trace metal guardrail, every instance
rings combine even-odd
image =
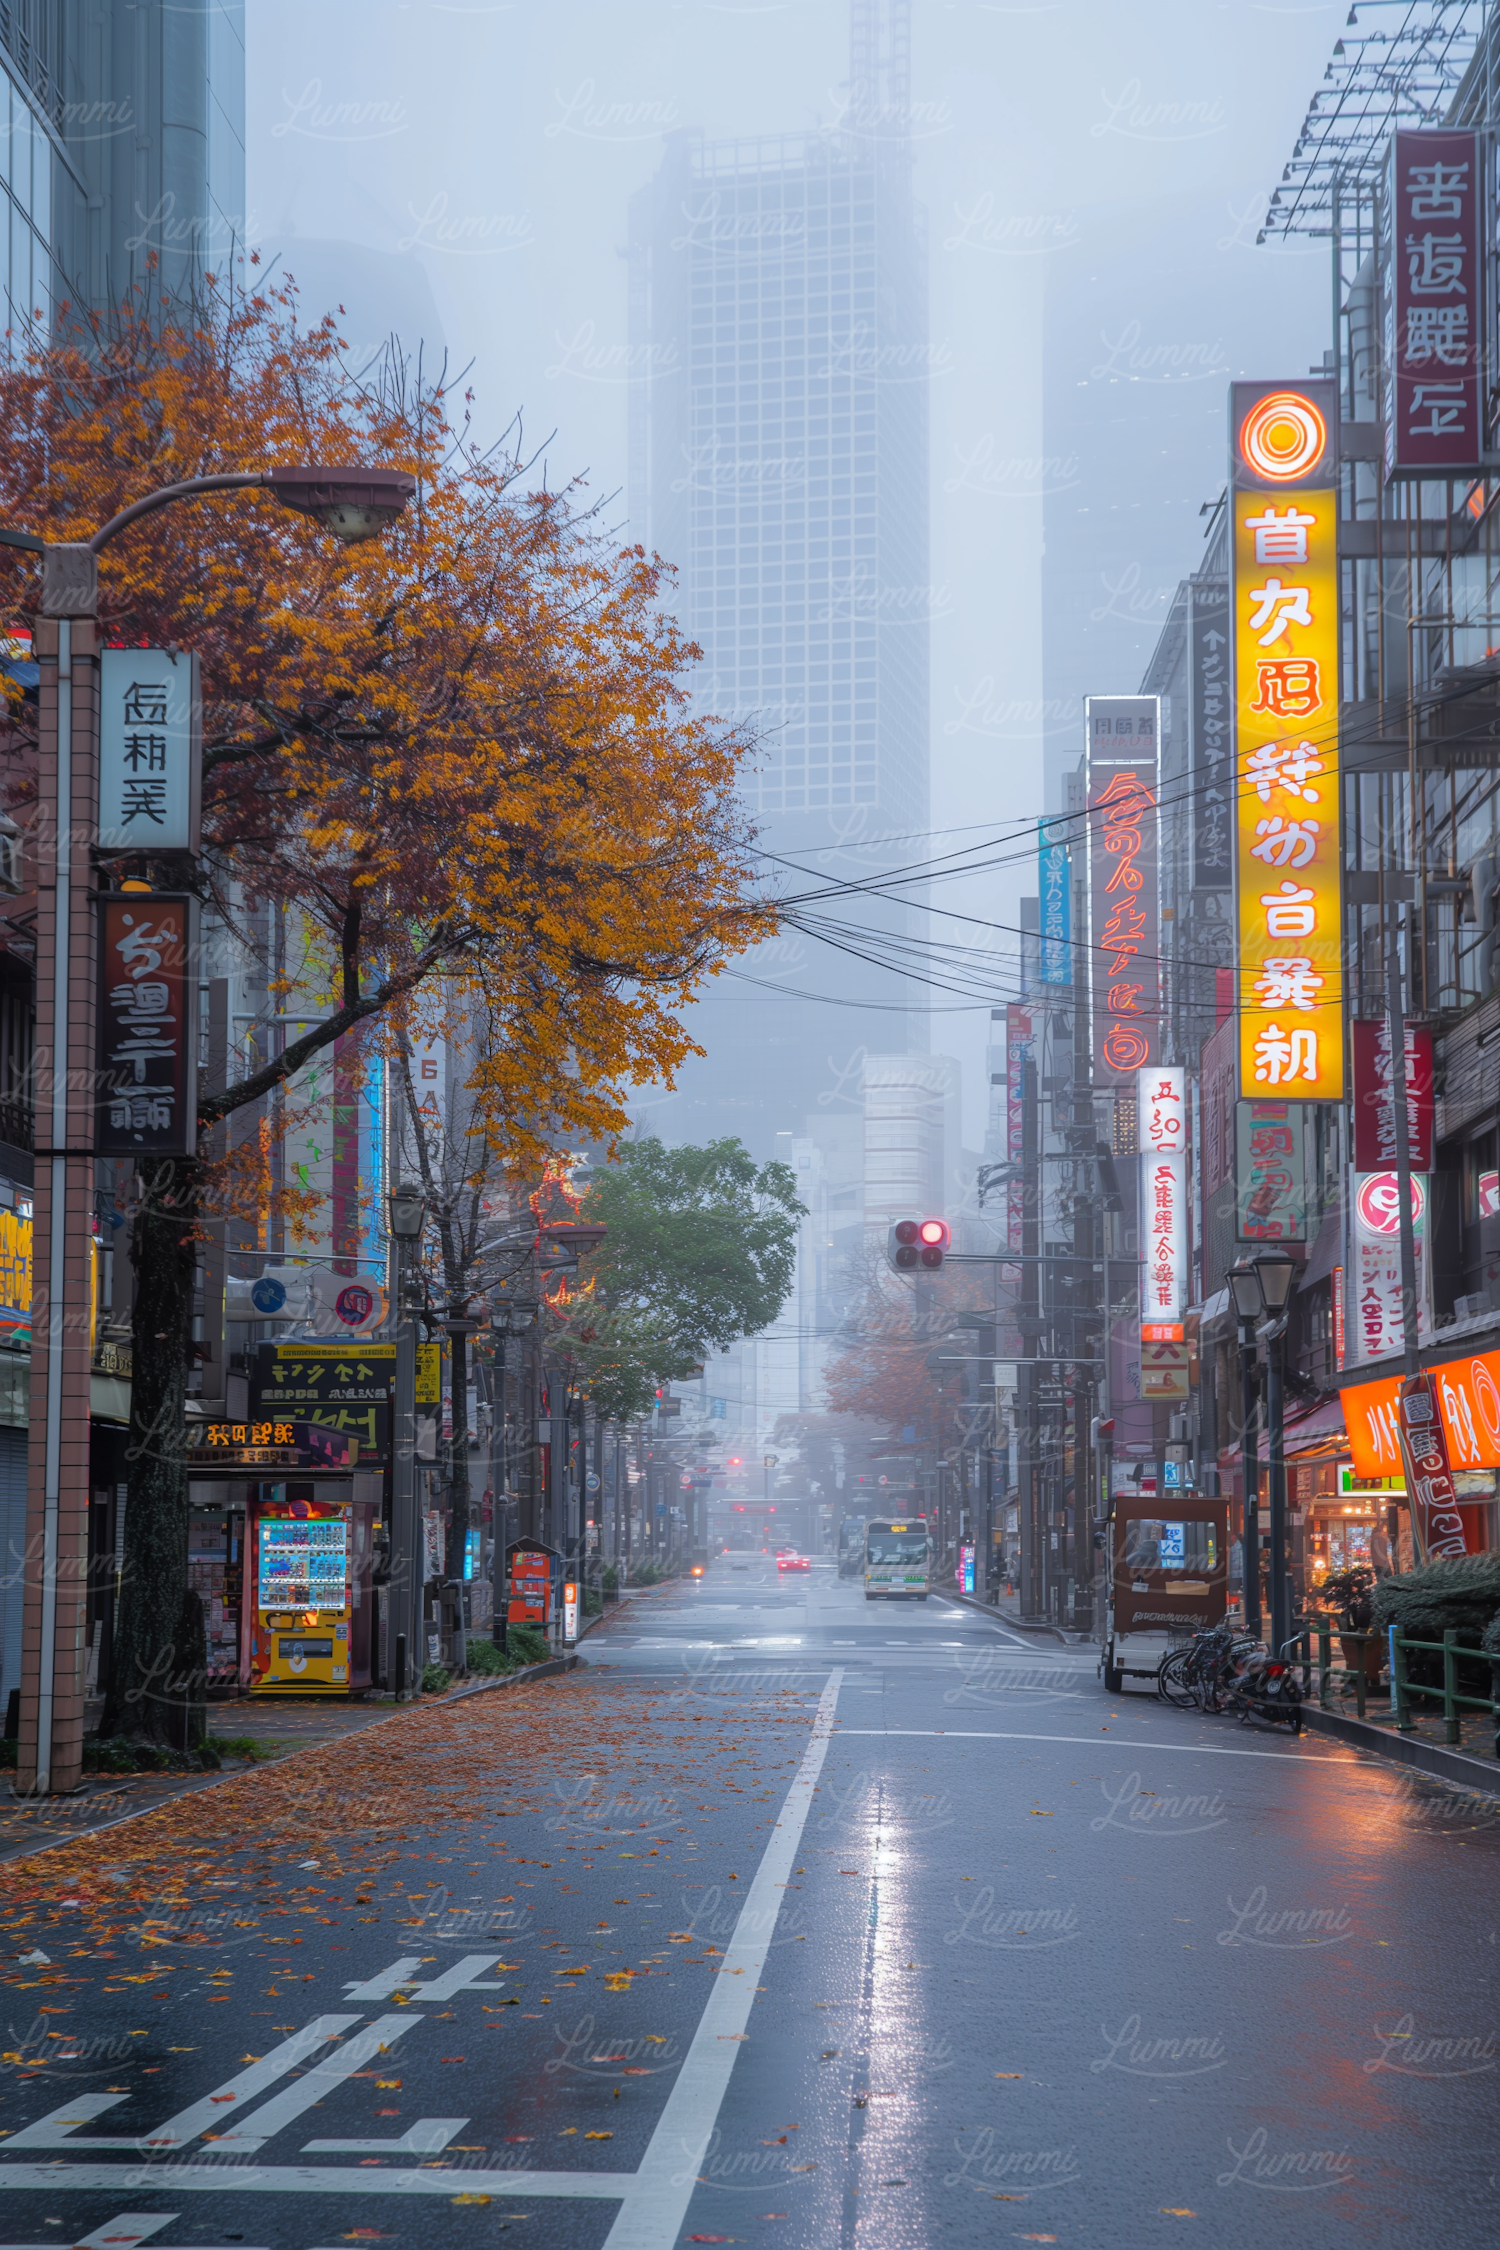
[[[1496,1726],[1495,1755],[1500,1760],[1500,1695],[1479,1696],[1460,1691],[1457,1684],[1458,1659],[1467,1658],[1490,1667],[1492,1684],[1500,1671],[1500,1659],[1488,1651],[1459,1645],[1457,1628],[1448,1629],[1439,1643],[1404,1635],[1394,1625],[1382,1632],[1351,1632],[1328,1626],[1305,1629],[1299,1636],[1309,1673],[1313,1671],[1312,1642],[1317,1639],[1318,1702],[1325,1708],[1331,1708],[1333,1668],[1330,1643],[1336,1630],[1341,1642],[1358,1644],[1361,1660],[1354,1672],[1357,1716],[1365,1717],[1368,1682],[1363,1653],[1370,1644],[1382,1647],[1386,1654],[1391,1685],[1391,1706],[1397,1732],[1414,1733],[1417,1725],[1411,1699],[1421,1696],[1442,1704],[1445,1743],[1457,1746],[1461,1741],[1461,1711],[1466,1708],[1488,1713]],[[1411,1650],[1439,1654],[1443,1659],[1443,1683],[1441,1688],[1410,1680],[1406,1659]],[[1346,1683],[1351,1668],[1344,1666]]]

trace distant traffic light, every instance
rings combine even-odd
[[[940,1269],[951,1240],[951,1229],[945,1220],[930,1218],[896,1221],[888,1230],[887,1259],[894,1270],[903,1271]]]

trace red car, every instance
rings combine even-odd
[[[778,1573],[788,1571],[807,1572],[810,1568],[809,1559],[801,1555],[793,1549],[779,1551],[777,1558]]]

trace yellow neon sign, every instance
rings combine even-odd
[[[1234,492],[1232,612],[1235,639],[1240,1093],[1245,1098],[1333,1102],[1343,1095],[1342,910],[1338,720],[1337,496],[1332,487]],[[1288,418],[1269,427],[1264,441],[1294,460],[1317,435]],[[1254,437],[1247,420],[1241,447]]]

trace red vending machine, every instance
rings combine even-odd
[[[508,1624],[526,1624],[551,1637],[554,1613],[558,1605],[557,1589],[561,1584],[562,1558],[558,1552],[537,1541],[519,1541],[511,1544],[507,1551],[508,1602],[506,1615]]]

